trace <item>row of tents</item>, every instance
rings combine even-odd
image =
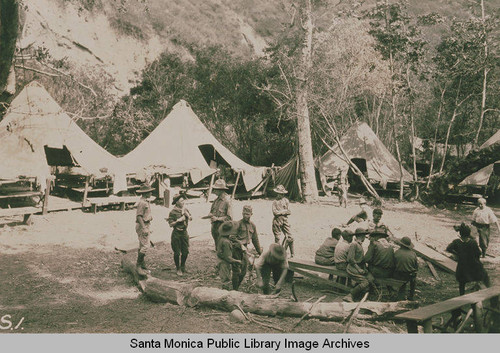
[[[113,156],[89,137],[63,110],[39,82],[32,82],[23,89],[12,102],[0,124],[0,180],[15,180],[21,177],[35,177],[43,189],[46,179],[56,172],[78,175],[91,175],[95,177],[111,177],[113,181],[113,194],[127,189],[126,175],[141,173],[149,167],[164,175],[189,175],[192,186],[214,174],[222,165],[231,168],[242,181],[244,188],[248,191],[261,187],[268,176],[267,168],[252,166],[241,160],[214,137],[195,114],[187,102],[181,100],[151,134],[132,151],[121,158]],[[398,162],[366,123],[358,123],[351,127],[339,141],[347,155],[365,174],[370,182],[384,185],[400,181],[400,170]],[[322,183],[350,168],[338,146],[315,161]],[[274,178],[292,189],[297,189],[297,161],[295,158],[278,171]],[[491,166],[466,179],[466,183],[479,182],[483,183]],[[407,183],[412,180],[410,173],[403,169],[403,178]],[[497,142],[500,137],[500,131],[488,141],[484,144]]]

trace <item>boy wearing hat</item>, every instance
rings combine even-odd
[[[357,228],[355,234],[355,239],[350,245],[347,258],[347,272],[350,278],[354,280],[357,284],[351,291],[349,295],[343,298],[346,301],[350,301],[357,300],[367,292],[374,280],[373,276],[365,269],[364,254],[362,244],[366,237],[367,231],[361,228]]]
[[[219,231],[218,229],[219,239],[217,249],[217,256],[219,260],[217,267],[219,276],[222,282],[222,289],[231,289],[232,269],[233,265],[237,264],[241,264],[241,261],[234,258],[233,255],[233,245],[229,237],[230,235],[234,235],[236,231],[234,224],[230,221],[226,221],[221,225]]]
[[[399,280],[407,282],[409,281],[410,285],[410,289],[408,297],[408,300],[413,300],[415,292],[417,271],[418,271],[418,262],[416,253],[413,250],[413,245],[409,237],[402,237],[399,243],[400,248],[394,252],[395,268],[393,278]],[[398,300],[403,300],[406,289],[406,283],[399,289],[398,296]]]
[[[264,294],[270,294],[270,281],[271,273],[275,284],[275,288],[273,293],[279,293],[287,275],[289,266],[286,257],[286,250],[280,245],[275,243],[270,245],[269,249],[260,256],[255,266],[257,278],[257,286],[262,289]]]
[[[226,183],[223,179],[218,179],[213,186],[213,191],[217,196],[216,200],[212,203],[210,212],[211,226],[211,233],[214,240],[216,251],[219,235],[219,230],[223,222],[232,220],[232,207],[230,202],[229,197],[225,191],[228,190]]]
[[[315,262],[316,264],[328,266],[335,265],[334,258],[335,249],[339,242],[340,237],[342,232],[339,228],[334,228],[331,233],[331,237],[327,238],[315,253]]]
[[[148,272],[145,262],[145,256],[150,245],[150,241],[149,236],[151,232],[150,229],[150,223],[152,219],[150,204],[148,200],[151,196],[154,189],[145,183],[135,193],[142,195],[137,205],[136,214],[136,232],[138,236],[139,244],[138,256],[136,266],[139,275],[146,275]]]
[[[346,270],[347,266],[347,258],[349,250],[350,245],[353,239],[354,234],[349,230],[344,230],[342,233],[342,240],[338,242],[337,246],[335,247],[334,256],[334,260],[336,268],[340,270]]]
[[[486,251],[489,245],[490,237],[490,224],[496,224],[498,230],[500,233],[500,225],[498,220],[494,212],[490,208],[486,206],[486,200],[483,198],[478,198],[478,207],[474,210],[473,215],[473,220],[472,225],[476,226],[479,236],[479,245],[481,249],[483,259],[486,255]]]
[[[184,206],[185,195],[177,195],[172,199],[175,206],[169,214],[167,221],[172,228],[173,228],[171,236],[171,246],[174,256],[174,262],[176,267],[177,275],[181,276],[186,272],[185,267],[186,262],[189,252],[189,236],[187,231],[188,223],[192,218],[190,213]]]
[[[241,261],[241,264],[237,264],[233,265],[233,289],[237,290],[238,289],[246,274],[248,265],[248,258],[247,251],[248,245],[252,242],[255,249],[259,255],[262,254],[262,249],[259,240],[255,224],[251,221],[252,211],[252,207],[249,205],[244,205],[242,213],[242,219],[237,222],[236,242],[233,246],[233,258]]]
[[[394,269],[394,250],[387,240],[388,234],[385,227],[376,227],[370,234],[370,242],[364,260],[368,267],[369,272],[375,277],[380,278],[386,278],[391,277]]]
[[[285,251],[289,246],[291,257],[295,256],[294,255],[294,246],[293,242],[294,240],[291,235],[289,222],[288,221],[288,217],[291,213],[289,209],[289,200],[283,196],[289,192],[282,185],[278,185],[273,191],[277,194],[276,198],[273,202],[272,207],[273,216],[272,229],[275,239],[275,243],[279,244],[281,235],[282,234],[284,235],[283,244]]]
[[[465,285],[469,282],[483,282],[486,287],[490,287],[490,282],[489,277],[480,260],[481,252],[476,241],[472,237],[470,227],[463,223],[459,226],[454,226],[455,231],[458,231],[460,238],[453,241],[445,250],[456,255],[457,257],[457,261],[456,278],[459,284],[459,291],[460,295],[465,295]]]

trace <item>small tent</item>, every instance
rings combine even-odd
[[[459,185],[469,185],[484,186],[488,185],[490,178],[493,173],[495,169],[495,164],[497,169],[500,164],[500,158],[498,161],[489,165],[470,175],[463,180]],[[480,149],[483,149],[500,142],[500,128],[496,133],[480,146]]]
[[[400,178],[400,170],[398,162],[366,123],[358,123],[347,130],[340,140],[343,149],[351,161],[357,165],[361,170],[367,174],[368,180],[372,183],[377,182],[384,186],[389,182],[399,182]],[[335,177],[342,171],[348,170],[348,165],[339,147],[335,144],[334,151],[328,151],[319,159],[317,165],[323,181],[328,177]],[[408,182],[412,180],[411,175],[403,167],[403,180]]]
[[[182,100],[176,104],[168,115],[148,137],[144,140],[133,150],[121,159],[133,168],[129,171],[138,173],[142,170],[151,167],[163,167],[165,174],[189,173],[194,185],[207,176],[214,173],[217,166],[221,164],[230,166],[235,172],[240,172],[246,189],[251,190],[261,182],[265,172],[265,168],[252,166],[244,162],[225,147],[213,136],[196,115],[186,101]]]
[[[111,175],[121,180],[117,183],[126,187],[125,176],[126,169],[123,163],[96,143],[70,118],[50,95],[43,86],[36,82],[30,82],[17,96],[11,103],[9,108],[0,124],[0,179],[14,179],[22,176],[36,177],[43,188],[45,179],[51,174],[51,166],[63,166],[75,174],[100,176]],[[115,188],[115,192],[122,191]]]

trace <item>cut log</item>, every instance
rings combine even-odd
[[[126,256],[122,261],[122,266],[125,271],[131,274],[136,282],[141,288],[146,297],[155,302],[164,303],[171,303],[179,305],[208,307],[230,312],[239,306],[246,312],[268,316],[278,316],[300,317],[309,312],[308,317],[329,321],[341,321],[355,309],[358,303],[333,302],[329,303],[319,303],[293,302],[286,299],[280,299],[272,296],[253,294],[208,287],[198,287],[194,284],[168,281],[152,277],[142,278],[138,275],[133,261]],[[401,302],[366,302],[361,305],[359,318],[366,319],[373,319],[388,316],[414,308],[414,302],[403,301]]]

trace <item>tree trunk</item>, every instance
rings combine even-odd
[[[312,66],[312,40],[313,30],[311,0],[305,0],[305,8],[304,10],[306,18],[304,24],[306,33],[303,45],[302,52],[301,63],[297,71],[297,77],[298,81],[296,95],[297,126],[298,130],[299,152],[299,169],[302,188],[303,200],[308,203],[315,201],[318,195],[318,191],[316,182],[312,146],[309,112],[308,107],[308,89],[309,91],[308,78],[309,72]]]
[[[426,186],[428,189],[430,183],[433,170],[435,154],[437,141],[437,137],[438,133],[440,120],[442,112],[444,95],[446,91],[446,87],[441,90],[441,95],[440,102],[437,119],[436,124],[435,132],[433,141],[433,145],[430,164],[429,174]]]
[[[282,316],[301,317],[307,313],[309,318],[331,321],[342,321],[356,308],[357,303],[334,302],[313,304],[308,302],[295,302],[270,296],[233,291],[209,287],[196,287],[192,284],[159,279],[150,276],[146,279],[140,279],[135,269],[135,265],[130,258],[123,257],[122,266],[124,270],[132,275],[148,299],[160,303],[170,303],[179,305],[208,307],[230,312],[239,306],[246,312],[269,316]],[[358,317],[369,319],[379,318],[383,316],[391,316],[396,313],[408,310],[414,306],[412,302],[365,302],[360,306],[364,313]]]
[[[481,112],[478,129],[474,139],[474,147],[477,147],[479,138],[483,123],[486,108],[487,86],[487,81],[488,69],[487,65],[488,53],[488,48],[486,32],[484,0],[481,0],[481,20],[483,28],[483,32],[484,40],[483,44],[484,46],[484,58],[483,81],[482,97],[481,106]]]
[[[18,32],[18,0],[0,0],[0,94],[3,93],[8,79],[10,70],[12,66],[12,62],[14,54]]]

